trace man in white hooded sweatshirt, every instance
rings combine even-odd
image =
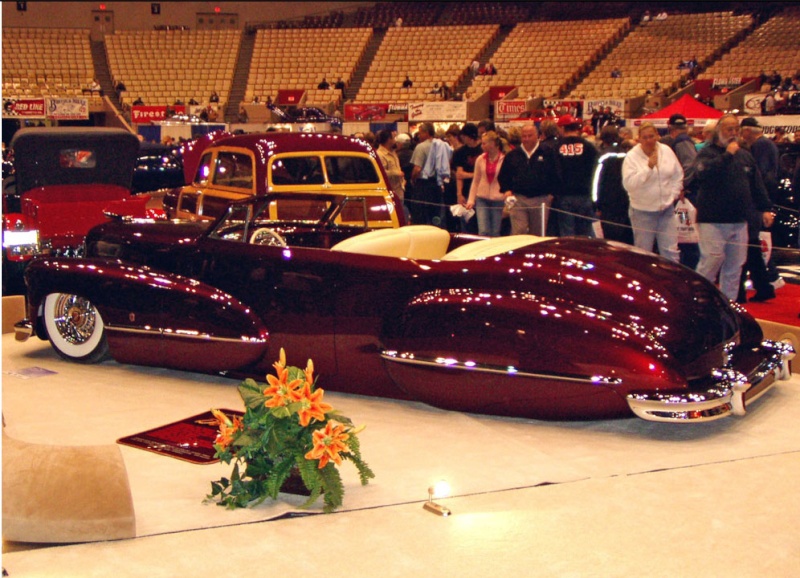
[[[626,156],[622,166],[623,186],[628,193],[630,201],[629,215],[633,229],[635,246],[650,252],[654,251],[654,242],[658,243],[658,251],[660,255],[676,262],[680,262],[680,253],[678,248],[677,223],[673,207],[682,195],[684,174],[680,163],[671,148],[660,143],[657,129],[651,123],[644,123],[639,129],[639,143]]]

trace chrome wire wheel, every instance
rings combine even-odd
[[[94,305],[84,297],[72,294],[53,293],[47,296],[44,307],[44,322],[51,343],[59,355],[68,360],[84,363],[94,363],[104,358],[108,351],[105,335],[105,327],[102,317]]]

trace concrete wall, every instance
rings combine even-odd
[[[237,14],[240,28],[249,23],[295,19],[314,14],[323,15],[335,10],[352,13],[359,7],[371,7],[375,2],[160,2],[160,15],[151,15],[151,2],[27,2],[27,12],[18,11],[16,2],[2,1],[2,27],[83,28],[90,29],[93,25],[93,11],[98,11],[101,4],[105,6],[106,12],[113,12],[115,30],[148,30],[158,25],[183,25],[195,30],[197,13],[214,13],[215,7],[219,7],[221,13]]]

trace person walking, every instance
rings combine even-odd
[[[675,205],[681,196],[684,174],[679,161],[672,149],[668,146],[660,143],[657,129],[650,123],[644,123],[639,129],[639,143],[626,156],[622,166],[623,185],[629,196],[629,215],[632,226],[635,246],[649,252],[654,252],[654,243],[658,244],[658,254],[676,262],[680,261],[677,232],[678,224],[674,211]]]

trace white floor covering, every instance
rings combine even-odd
[[[363,455],[378,476],[368,487],[359,486],[353,467],[342,466],[347,492],[340,513],[267,521],[296,508],[299,499],[287,497],[246,510],[232,511],[202,503],[211,481],[229,473],[229,465],[195,465],[130,447],[121,447],[132,485],[138,538],[123,541],[27,549],[4,543],[3,566],[11,576],[178,576],[190,574],[256,572],[266,575],[296,576],[325,573],[355,576],[504,576],[512,573],[528,576],[793,576],[800,561],[800,498],[795,488],[800,470],[800,435],[796,426],[800,405],[800,375],[780,384],[750,408],[747,416],[694,425],[654,424],[635,419],[573,423],[494,418],[438,410],[422,405],[326,392],[326,400],[367,429],[361,435]],[[218,377],[109,363],[84,367],[60,360],[45,342],[18,343],[5,334],[2,343],[2,409],[9,435],[31,442],[81,445],[104,443],[215,408],[241,409],[235,381]],[[448,518],[439,518],[422,509],[428,486],[443,478],[450,483],[454,496],[442,501],[455,512]],[[19,375],[34,366],[56,373],[25,380]]]

